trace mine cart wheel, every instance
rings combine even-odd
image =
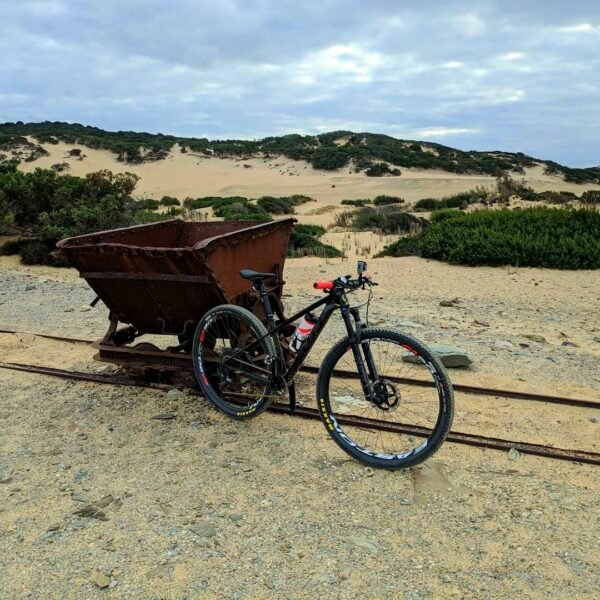
[[[275,390],[273,369],[277,354],[272,339],[266,336],[267,330],[257,317],[244,308],[233,305],[222,305],[208,311],[198,325],[194,338],[193,353],[194,368],[199,386],[208,399],[220,410],[233,418],[242,419],[256,416],[265,410],[272,401]]]

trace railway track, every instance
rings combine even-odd
[[[515,449],[522,453],[560,460],[597,465],[600,465],[600,453],[571,449],[560,448],[544,445],[483,436],[455,431],[450,431],[446,441],[460,444],[505,451]],[[163,390],[172,389],[169,385],[107,376],[103,375],[16,363],[0,363],[0,368],[73,380],[111,385],[139,387]],[[426,428],[400,423],[385,422],[352,415],[346,415],[338,418],[341,423],[372,429],[426,437],[429,432]],[[278,403],[271,405],[269,410],[278,413],[306,419],[320,419],[319,412],[315,409],[299,407],[292,411],[287,405]],[[192,391],[193,394],[200,395],[198,391]]]
[[[519,391],[453,383],[453,391],[469,394],[501,398],[508,398],[525,401],[541,402],[596,409],[600,409],[600,402],[583,398],[576,398]],[[93,345],[96,341],[92,340],[58,336],[47,334],[0,329],[0,334],[30,335],[47,339],[77,344]],[[435,384],[431,381],[425,381],[414,378],[400,377],[389,376],[389,380],[399,383],[433,388]],[[316,374],[319,370],[316,366],[303,365],[301,372]],[[340,377],[355,378],[356,374],[344,371],[336,370],[335,374]],[[179,354],[174,356],[179,363],[183,364],[191,358],[187,355]]]

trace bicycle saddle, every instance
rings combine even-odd
[[[252,280],[259,280],[271,278],[274,278],[276,275],[273,273],[256,272],[256,271],[249,269],[241,269],[240,272],[240,276],[245,279]]]

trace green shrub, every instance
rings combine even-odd
[[[508,265],[572,269],[585,269],[600,268],[600,213],[589,209],[570,210],[541,207],[516,211],[505,210],[481,211],[468,214],[458,213],[434,222],[424,231],[419,244],[422,256],[452,263],[471,265]]]
[[[175,206],[180,206],[180,202],[177,198],[165,195],[161,199],[159,203],[162,206],[168,207]]]
[[[344,199],[341,201],[341,205],[345,205],[357,207],[363,207],[372,202],[368,199]]]
[[[257,205],[266,212],[273,214],[294,214],[294,207],[292,201],[287,198],[281,198],[266,196],[257,199]]]
[[[433,211],[451,208],[458,208],[463,209],[472,204],[482,201],[482,198],[474,191],[469,191],[438,199],[430,198],[420,199],[414,206],[414,211]]]
[[[149,210],[147,211],[157,210],[159,206],[159,202],[156,200],[148,198],[144,198],[146,199],[139,200],[138,203],[141,211],[142,210]]]
[[[323,226],[312,224],[294,224],[294,230],[296,233],[309,235],[318,238],[325,234],[326,230]]]
[[[600,190],[591,190],[584,192],[581,196],[581,200],[584,204],[589,205],[595,205],[600,204]]]
[[[385,195],[380,195],[374,198],[373,204],[376,206],[381,206],[393,204],[397,204],[404,203],[404,199],[400,197]]]
[[[373,165],[366,170],[365,174],[370,177],[379,177],[387,175],[397,176],[401,176],[401,171],[397,168],[390,169],[386,163],[379,163]]]
[[[295,227],[291,235],[288,250],[288,256],[294,257],[311,256],[315,256],[331,258],[340,257],[344,254],[332,245],[325,244],[314,236],[307,233],[297,231]]]
[[[334,226],[346,228],[361,231],[371,231],[376,230],[386,234],[397,233],[404,233],[413,232],[419,230],[427,224],[427,220],[398,209],[395,205],[386,205],[377,208],[369,207],[364,207],[354,211],[345,211],[336,215],[334,219]]]
[[[384,247],[382,251],[375,255],[375,258],[390,256],[394,257],[411,256],[420,256],[419,236],[405,236],[393,243]]]

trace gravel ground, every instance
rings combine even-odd
[[[446,443],[435,457],[417,469],[392,473],[368,469],[344,455],[328,437],[321,424],[268,414],[248,422],[231,422],[196,397],[173,390],[169,393],[66,381],[0,370],[0,574],[2,598],[315,598],[597,598],[600,581],[598,468],[525,456],[512,461],[507,453],[481,450]],[[492,322],[483,334],[463,326],[499,301],[495,297],[476,303],[463,293],[463,308],[439,309],[440,298],[413,287],[414,298],[403,303],[403,319],[387,293],[374,319],[409,320],[420,326],[412,332],[432,342],[448,331],[480,360],[470,372],[452,373],[453,378],[509,377],[516,364],[529,385],[548,377],[538,372],[547,355],[563,361],[574,387],[559,379],[568,390],[594,390],[594,346],[565,349],[556,343],[538,344],[527,357],[488,349],[499,330]],[[80,312],[94,294],[70,273],[23,269],[0,272],[0,328],[50,332],[81,337],[97,337],[107,328],[104,308]],[[497,435],[542,439],[551,434],[557,444],[596,449],[598,426],[589,410],[553,407],[549,416],[509,403],[479,413],[476,400],[457,399],[458,425]],[[0,348],[6,358],[30,355],[30,362],[96,370],[89,348],[41,341],[31,336],[2,336]],[[557,316],[583,339],[591,334],[587,305],[573,318],[574,303]],[[525,298],[504,296],[508,322],[527,309]],[[310,263],[295,260],[288,271],[296,276],[319,277]],[[543,325],[543,316],[526,324],[555,342]],[[456,319],[455,330],[444,329],[450,315]],[[568,361],[565,352],[579,352],[579,361]],[[288,287],[289,293],[301,293],[299,282]],[[340,265],[322,265],[327,275]],[[486,344],[469,346],[483,335]]]

